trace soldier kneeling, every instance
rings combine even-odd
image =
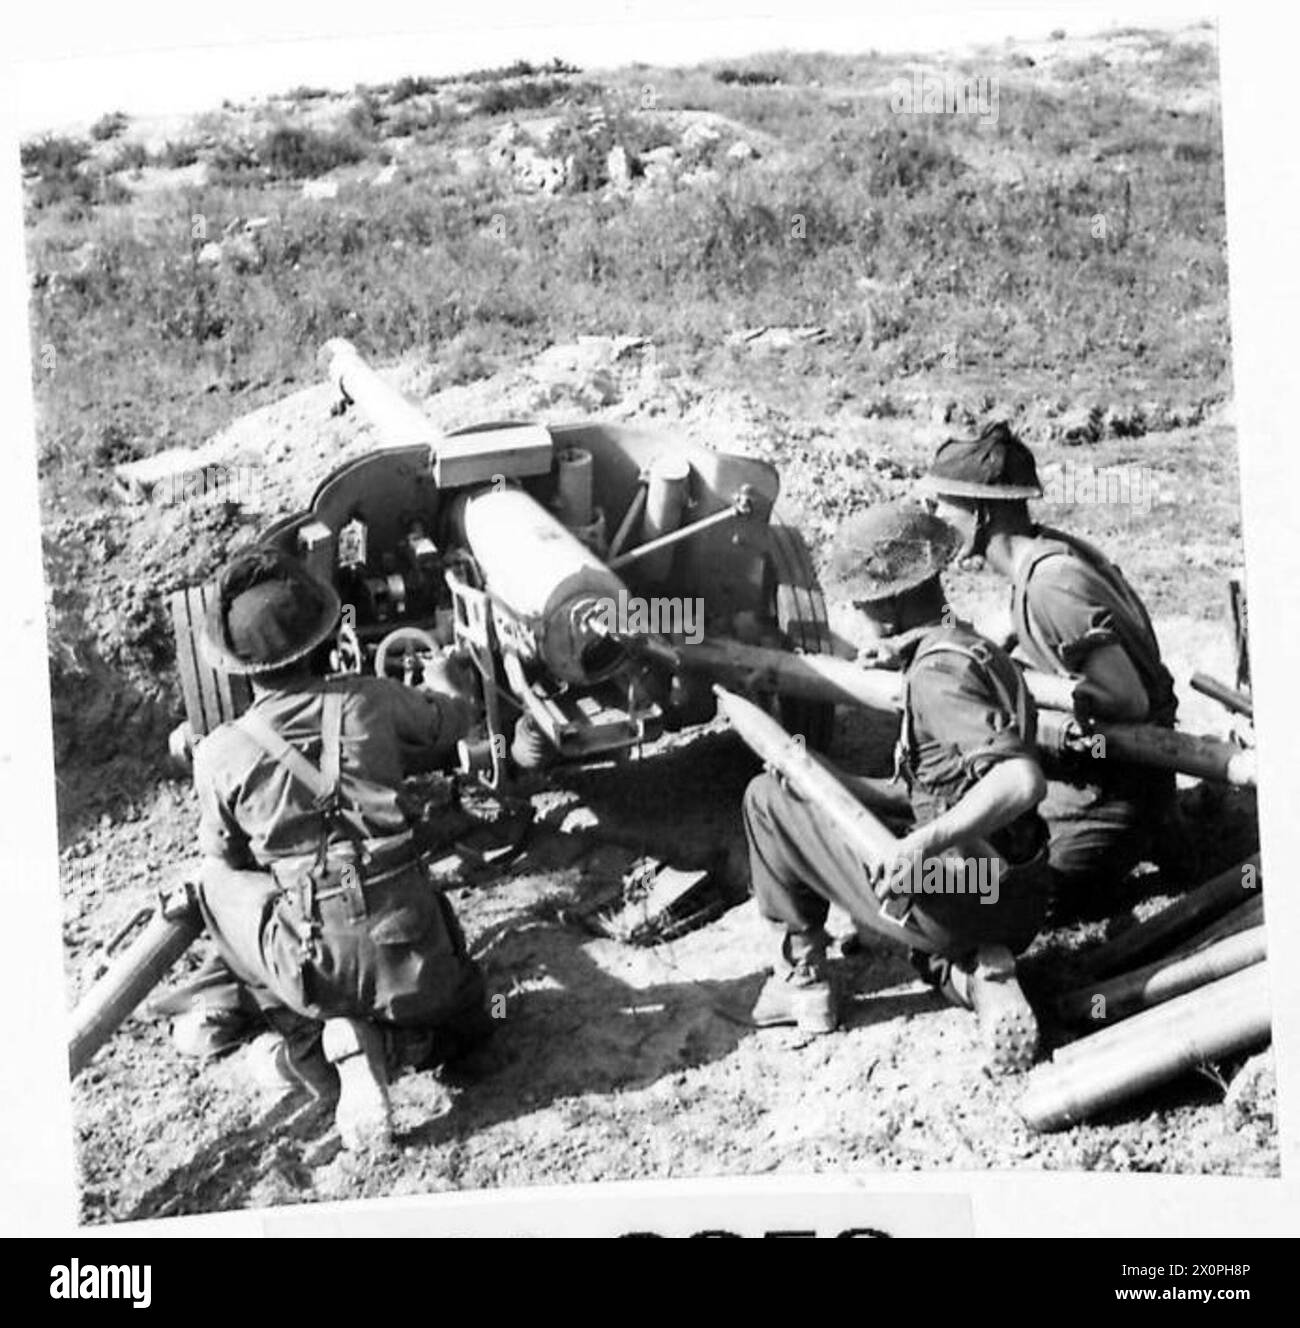
[[[345,1146],[386,1148],[392,1140],[387,1078],[392,1062],[436,1063],[468,1050],[490,1031],[484,983],[449,904],[427,877],[397,793],[404,774],[441,763],[468,729],[473,706],[446,672],[424,693],[389,679],[352,675],[324,678],[312,672],[309,658],[333,636],[342,608],[337,595],[291,559],[267,549],[240,555],[224,571],[203,633],[203,650],[213,667],[250,677],[254,700],[247,713],[211,732],[196,748],[194,776],[200,804],[200,847],[205,857],[199,905],[222,962],[188,993],[189,1005],[173,1029],[190,1050],[212,1053],[234,1016],[254,1010],[272,1034],[257,1039],[263,1054],[285,1077],[328,1099],[338,1094],[336,1121]]]
[[[838,1025],[837,1000],[827,971],[825,923],[831,901],[847,911],[859,935],[906,944],[919,971],[952,1001],[976,1011],[993,1068],[1014,1069],[1030,1064],[1038,1046],[1037,1022],[1016,980],[1014,956],[1031,943],[1045,919],[1049,896],[1046,826],[1035,810],[1046,787],[1035,753],[1036,712],[1016,667],[1000,649],[951,616],[938,575],[961,543],[956,530],[916,507],[890,503],[853,518],[841,526],[833,553],[831,580],[869,618],[903,663],[905,700],[897,766],[906,786],[858,777],[850,785],[863,802],[886,817],[911,823],[890,861],[872,871],[839,836],[816,804],[804,800],[771,773],[753,780],[743,800],[753,891],[760,914],[774,925],[780,938],[775,967],[752,1013],[757,1025],[793,1023],[810,1032],[829,1032]]]

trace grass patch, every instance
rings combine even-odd
[[[33,203],[30,257],[34,272],[62,274],[41,285],[32,308],[32,337],[79,373],[36,376],[46,474],[89,472],[87,418],[111,419],[147,452],[164,437],[203,438],[238,413],[226,394],[248,384],[315,380],[318,343],[344,332],[375,357],[460,345],[455,379],[586,331],[650,335],[667,358],[761,393],[825,386],[837,401],[907,403],[933,383],[994,383],[1007,414],[1034,398],[1139,402],[1159,391],[1181,415],[1230,390],[1222,176],[1216,115],[1186,112],[1173,121],[1162,108],[1099,85],[1088,98],[1058,97],[1022,71],[1002,80],[999,123],[991,130],[960,116],[892,116],[885,92],[840,103],[810,84],[881,86],[907,66],[896,60],[774,53],[752,67],[786,84],[778,94],[704,70],[627,70],[604,90],[598,108],[568,104],[545,150],[575,160],[575,193],[537,200],[516,197],[498,176],[461,176],[432,163],[363,198],[322,208],[283,186],[383,153],[363,129],[376,116],[385,134],[438,130],[439,149],[479,143],[484,130],[421,101],[452,80],[410,78],[358,98],[364,122],[329,130],[281,123],[259,138],[218,116],[208,118],[215,142],[191,139],[164,148],[159,164],[209,161],[209,184],[159,193],[149,206],[166,214],[146,238],[122,221],[87,166],[87,142],[49,138],[22,145]],[[706,186],[664,190],[646,207],[604,194],[607,153],[618,142],[635,157],[679,138],[675,116],[632,108],[647,82],[663,111],[686,106],[731,117],[739,134],[765,138],[763,158]],[[199,213],[215,235],[233,218],[266,215],[260,268],[239,273],[198,266],[189,220]],[[726,346],[737,325],[824,324],[832,338],[753,375],[753,363]],[[471,75],[489,99],[511,78],[542,78],[534,98],[582,95],[560,70],[528,66]],[[43,189],[73,210],[36,224]],[[89,242],[100,258],[70,273],[65,253]]]

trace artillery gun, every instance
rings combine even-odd
[[[417,684],[429,661],[452,652],[472,661],[480,682],[482,731],[461,747],[461,767],[498,788],[515,767],[625,756],[665,731],[709,721],[717,710],[709,676],[683,667],[676,648],[708,640],[731,646],[818,653],[832,650],[825,605],[806,545],[797,531],[773,518],[780,480],[769,463],[636,428],[596,422],[546,427],[519,423],[484,424],[443,437],[424,413],[383,381],[345,340],[333,340],[321,352],[341,409],[356,403],[377,433],[382,446],[338,468],[318,488],[307,510],[278,521],[262,537],[335,587],[346,607],[337,638],[318,662],[323,671],[374,671]],[[196,741],[249,705],[248,685],[210,669],[199,648],[199,632],[212,587],[177,591],[171,605],[189,741]],[[830,739],[834,701],[788,696],[781,717],[815,747]]]

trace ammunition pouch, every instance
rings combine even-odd
[[[279,891],[307,924],[323,920],[322,908],[351,924],[358,924],[369,916],[385,886],[418,869],[419,861],[414,845],[414,837],[409,832],[381,840],[349,841],[329,845],[323,855],[305,855],[272,862],[271,871]]]

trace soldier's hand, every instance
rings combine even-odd
[[[775,781],[784,794],[792,798],[799,798],[798,794],[780,769],[770,763],[764,763],[764,772]]]
[[[892,895],[913,893],[924,869],[924,861],[930,853],[927,837],[919,829],[898,840],[893,852],[888,859],[880,864],[872,883],[877,898],[883,902],[889,899]]]
[[[1105,695],[1092,681],[1085,677],[1080,677],[1075,684],[1073,695],[1075,716],[1085,723],[1098,716],[1099,708],[1105,701]]]
[[[424,663],[420,685],[423,690],[462,701],[475,703],[474,673],[472,667],[458,654],[445,654]]]
[[[860,649],[857,654],[856,663],[865,668],[899,669],[901,665],[900,655],[893,643],[882,639]]]

